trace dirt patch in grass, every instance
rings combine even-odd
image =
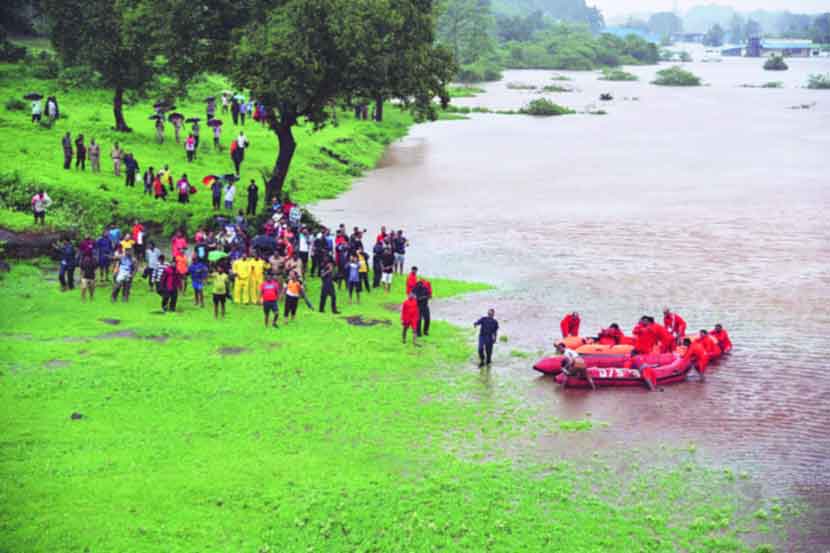
[[[383,303],[383,308],[387,310],[392,312],[399,313],[401,309],[401,308],[400,304],[392,303],[385,303],[384,305]]]
[[[122,321],[118,319],[114,319],[104,318],[105,319],[100,319],[100,321],[106,324],[116,326],[114,325],[119,325]]]
[[[68,366],[70,363],[69,361],[58,359],[53,359],[44,363],[44,366],[48,368],[60,368]]]
[[[228,356],[235,355],[239,355],[248,351],[250,351],[246,348],[238,347],[224,347],[217,350],[220,355]]]
[[[345,318],[349,325],[366,327],[375,326],[380,324],[385,325],[389,325],[392,323],[388,320],[370,319],[363,319],[362,315],[355,316],[350,316]]]
[[[78,412],[74,412],[70,415],[70,419],[73,420],[80,420],[84,418],[84,415]]]

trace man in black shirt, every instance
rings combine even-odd
[[[499,325],[494,317],[495,311],[490,308],[486,317],[483,317],[473,324],[480,327],[478,350],[480,361],[479,367],[485,367],[485,361],[488,367],[491,363],[493,347],[497,339]]]
[[[321,270],[320,275],[322,281],[320,301],[319,311],[324,312],[327,298],[331,297],[332,312],[337,315],[338,313],[336,306],[336,295],[333,281],[334,277],[334,264],[329,260]]]
[[[258,201],[258,188],[254,180],[255,179],[251,179],[249,186],[247,190],[247,202],[246,215],[256,216],[256,208]]]

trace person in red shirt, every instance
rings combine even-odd
[[[414,288],[418,281],[418,274],[417,276],[418,268],[415,266],[413,266],[410,273],[407,278],[406,285],[406,295],[409,296]]]
[[[721,350],[717,342],[717,340],[709,336],[707,330],[703,329],[699,332],[699,337],[693,341],[696,342],[700,342],[706,351],[710,359],[717,357],[721,354]]]
[[[632,333],[635,338],[635,352],[644,355],[652,353],[657,341],[657,337],[651,326],[652,317],[643,316],[638,324],[633,328]]]
[[[281,289],[279,282],[274,278],[273,274],[269,271],[266,276],[266,280],[260,285],[260,292],[263,306],[265,327],[267,328],[269,324],[269,315],[273,312],[273,321],[272,326],[278,329],[278,315],[279,311],[278,300],[280,295]]]
[[[690,339],[686,338],[683,343],[686,349],[684,356],[684,359],[689,359],[694,363],[702,381],[704,379],[704,374],[709,361],[709,357],[703,345],[696,339],[693,343]]]
[[[410,294],[405,302],[403,302],[401,310],[402,334],[402,340],[405,344],[408,330],[412,329],[412,335],[413,345],[417,345],[417,327],[419,319],[419,309],[417,301],[414,294]]]
[[[385,226],[381,226],[380,232],[379,233],[376,238],[376,243],[380,242],[381,243],[385,242],[386,239],[388,235]]]
[[[579,336],[580,318],[578,312],[573,312],[565,316],[560,323],[560,327],[563,338],[570,336]]]
[[[717,340],[720,348],[723,353],[729,352],[732,348],[732,343],[727,332],[719,322],[709,334]]]
[[[686,321],[676,313],[674,313],[666,306],[663,311],[664,317],[664,326],[675,338],[680,339],[685,335],[686,329]]]
[[[676,343],[675,337],[663,326],[658,324],[652,320],[651,321],[650,327],[656,338],[660,346],[661,353],[668,353],[674,350]]]
[[[597,339],[599,344],[604,345],[618,345],[624,336],[617,323],[613,323],[607,328],[601,329]]]

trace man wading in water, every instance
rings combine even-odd
[[[494,317],[495,313],[494,309],[489,309],[486,317],[481,318],[473,324],[480,327],[478,351],[480,362],[479,367],[489,366],[491,364],[493,347],[497,339],[499,325]]]

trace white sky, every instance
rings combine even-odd
[[[830,0],[725,0],[712,2],[704,0],[677,0],[677,4],[680,10],[684,11],[696,5],[701,5],[713,3],[732,7],[739,11],[746,12],[758,9],[775,10],[787,10],[798,13],[830,12]],[[587,4],[599,7],[605,16],[625,15],[623,14],[662,11],[671,11],[675,2],[671,0],[588,0]]]

